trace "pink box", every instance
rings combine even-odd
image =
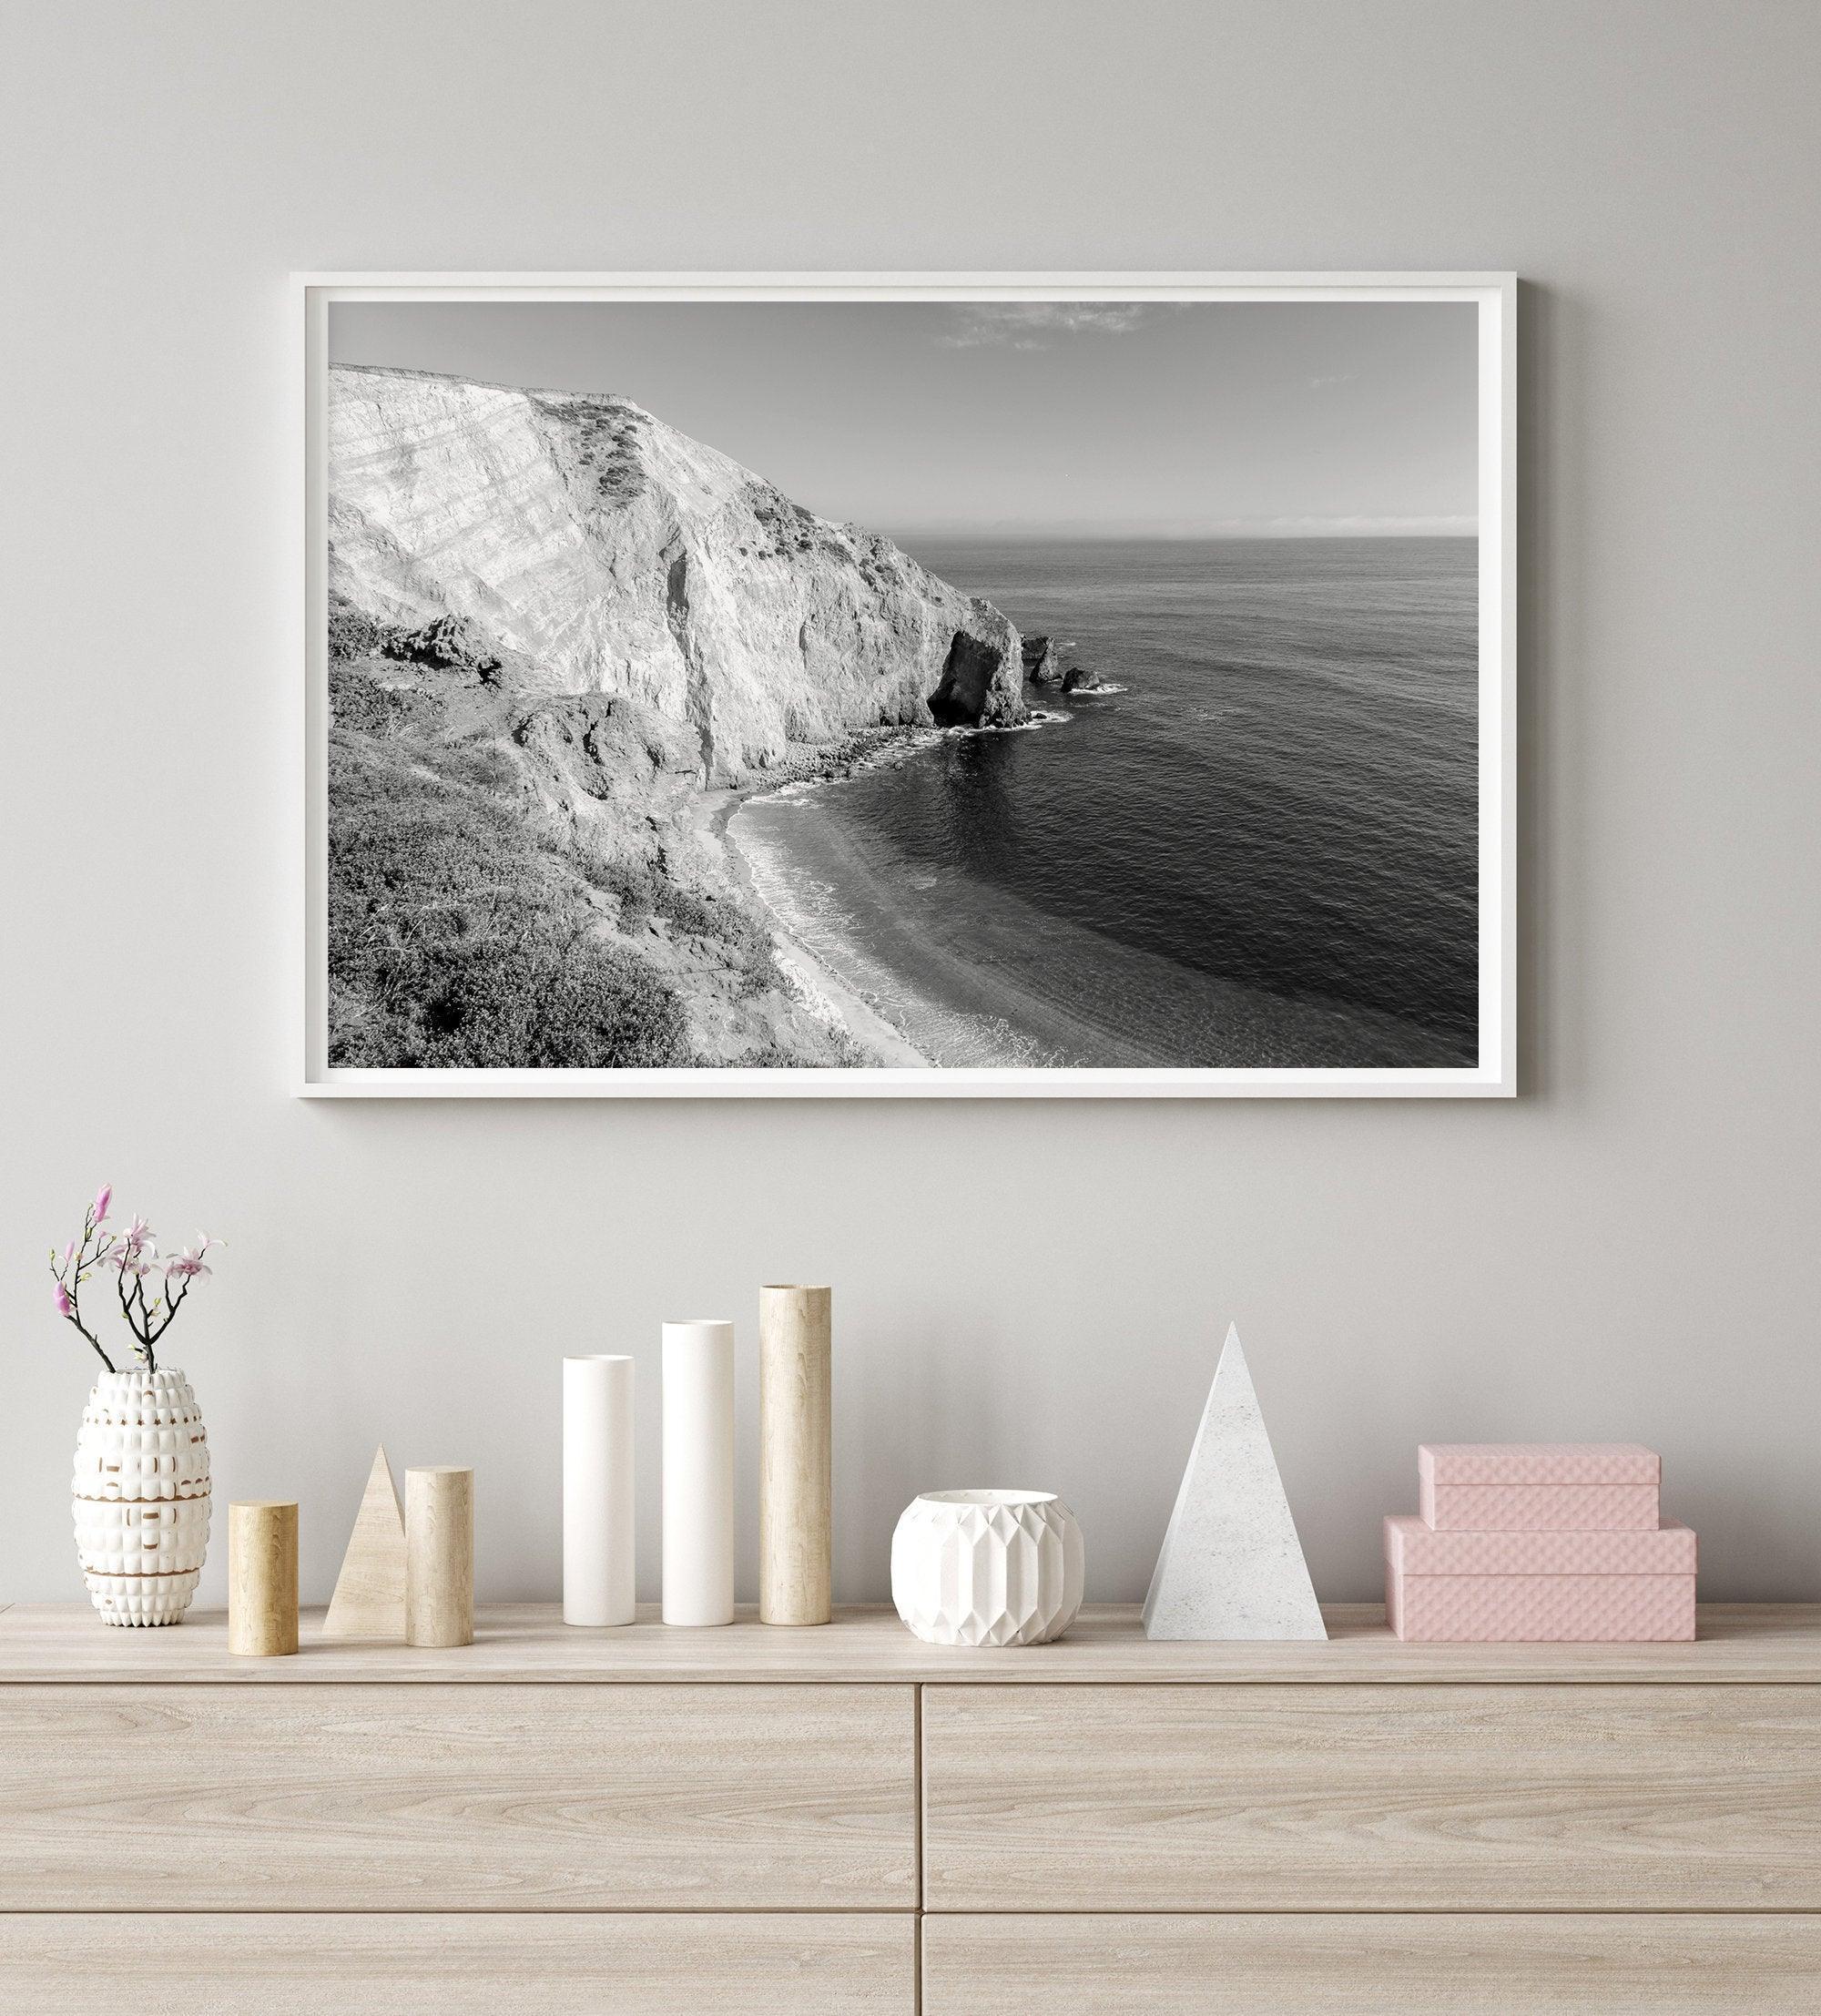
[[[1653,1483],[1619,1484],[1471,1484],[1438,1481],[1426,1471],[1419,1480],[1419,1509],[1422,1519],[1435,1530],[1505,1532],[1655,1532],[1660,1522],[1658,1487]]]
[[[1440,1483],[1470,1485],[1660,1485],[1662,1462],[1656,1453],[1638,1444],[1470,1443],[1419,1445],[1419,1477]]]
[[[1388,1567],[1387,1609],[1389,1626],[1400,1640],[1469,1643],[1692,1641],[1695,1635],[1695,1577],[1692,1574],[1406,1574]]]
[[[1384,1521],[1387,1567],[1407,1578],[1428,1575],[1450,1576],[1693,1575],[1697,1568],[1697,1535],[1684,1523],[1665,1520],[1654,1531],[1436,1531],[1414,1515],[1392,1515]]]

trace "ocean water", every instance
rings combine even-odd
[[[933,572],[1001,606],[1022,632],[1057,638],[1063,665],[1087,665],[1119,689],[1101,696],[1032,694],[1047,717],[1024,731],[930,733],[856,778],[750,800],[733,823],[761,891],[819,962],[940,1064],[1436,1066],[1472,1063],[1476,1046],[1476,545],[1470,538],[1089,542],[905,540]]]

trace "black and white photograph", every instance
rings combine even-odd
[[[1498,1091],[1501,1074],[1498,628],[1485,601],[1501,413],[1488,383],[1485,290],[1467,285],[1074,295],[747,291],[325,290],[320,363],[320,928],[313,947],[325,1082],[519,1090],[532,1074],[696,1088]]]
[[[1821,1108],[1820,0],[925,0],[895,8],[801,0],[88,1],[14,8],[4,36],[6,820],[0,1298],[10,1439],[0,1478],[0,2016],[1821,2016]]]

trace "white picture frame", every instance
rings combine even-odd
[[[1516,1095],[1516,275],[1503,272],[1219,273],[296,273],[288,296],[296,383],[302,395],[296,476],[298,570],[294,870],[296,1019],[290,1041],[291,1091],[306,1098],[544,1097],[1508,1097]],[[328,728],[326,394],[329,311],[335,301],[860,300],[952,302],[1460,301],[1477,306],[1479,338],[1479,1046],[1472,1066],[1372,1069],[878,1068],[801,1069],[338,1069],[328,1064],[326,747]]]

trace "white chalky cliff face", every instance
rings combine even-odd
[[[421,373],[338,365],[330,373],[329,433],[331,585],[352,607],[381,623],[419,626],[453,614],[514,656],[527,678],[552,694],[599,693],[636,701],[696,736],[705,782],[741,782],[799,746],[831,742],[857,729],[900,724],[1013,724],[1024,716],[1020,636],[997,609],[941,582],[886,538],[808,513],[755,473],[623,399],[504,388]]]
[[[129,1369],[101,1374],[89,1398],[77,1440],[73,1481],[73,1507],[78,1555],[90,1596],[104,1623],[133,1626],[176,1624],[190,1605],[205,1555],[209,1529],[211,1481],[206,1431],[190,1385],[180,1371]]]

